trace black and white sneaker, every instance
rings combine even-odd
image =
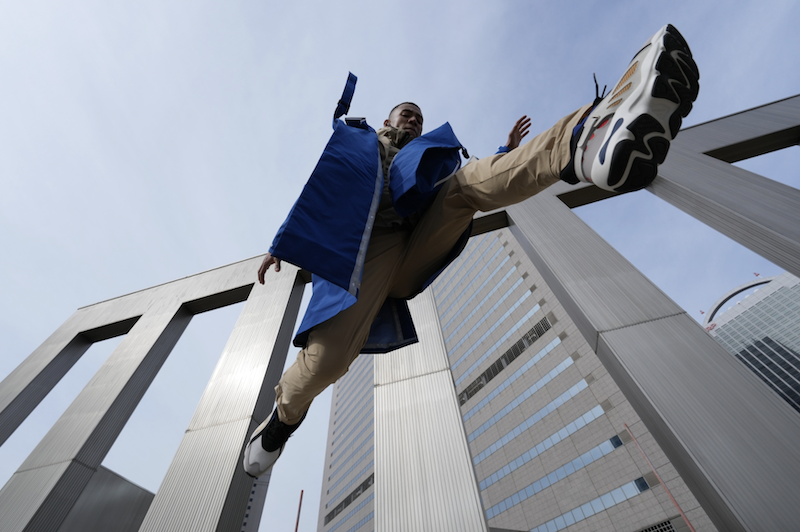
[[[625,73],[612,91],[591,109],[588,115],[575,129],[571,143],[572,157],[569,164],[561,173],[562,180],[573,183],[588,182],[608,191],[628,192],[644,188],[656,178],[658,165],[665,160],[670,144],[680,129],[683,117],[687,116],[699,91],[699,72],[686,41],[672,25],[667,25],[650,38],[634,57]]]
[[[291,435],[301,424],[306,414],[296,425],[288,425],[280,421],[276,408],[270,418],[256,428],[245,448],[243,460],[243,465],[246,473],[250,476],[256,478],[270,470],[281,454],[286,442]]]

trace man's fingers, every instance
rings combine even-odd
[[[516,122],[509,136],[509,144],[506,145],[510,148],[514,149],[519,146],[519,142],[528,134],[531,123],[531,119],[526,115],[522,115]]]
[[[260,267],[257,275],[259,283],[263,285],[265,282],[265,275],[267,267],[266,262],[265,260]]]
[[[268,253],[263,260],[258,270],[258,274],[257,275],[259,283],[263,285],[265,282],[265,275],[268,270],[270,265],[272,264],[275,259]]]
[[[269,268],[273,263],[275,266],[275,271],[279,273],[280,269],[281,259],[275,257],[268,253],[263,260],[259,268],[257,276],[259,283],[263,285],[265,282],[265,277],[266,273],[269,269]]]

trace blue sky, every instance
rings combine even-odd
[[[701,72],[701,93],[685,125],[695,124],[800,93],[800,71],[797,67],[799,4],[791,0],[635,2],[451,1],[284,3],[248,0],[233,2],[64,2],[0,0],[0,249],[4,250],[0,267],[0,378],[4,377],[81,306],[262,254],[300,191],[330,133],[330,117],[349,70],[360,76],[351,112],[378,126],[394,103],[411,100],[422,106],[428,131],[448,120],[464,145],[478,158],[493,153],[519,115],[528,114],[537,132],[594,97],[592,75],[612,87],[642,43],[666,22],[677,26],[689,42]],[[578,214],[696,319],[723,293],[759,274],[772,276],[781,270],[643,191],[576,210]],[[235,307],[196,317],[104,464],[155,492],[241,307]],[[324,394],[276,467],[266,507],[276,528],[291,529],[300,488],[305,490],[301,530],[315,530],[329,401]],[[4,483],[112,349],[115,340],[93,347],[26,424],[0,450],[0,484]],[[800,188],[800,147],[744,162],[740,166]]]

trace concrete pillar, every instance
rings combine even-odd
[[[584,223],[556,196],[569,190],[567,184],[559,184],[525,202],[507,209],[511,230],[563,306],[720,531],[791,530],[800,520],[800,507],[795,503],[797,480],[800,476],[800,456],[796,451],[796,441],[800,441],[800,418],[787,404],[760,383],[754,375],[734,359],[679,307]]]

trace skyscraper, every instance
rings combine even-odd
[[[320,505],[318,530],[332,531],[337,530],[357,530],[373,520],[374,474],[374,459],[373,356],[362,355],[352,364],[347,374],[337,381],[333,390]],[[363,530],[373,530],[364,526]]]
[[[708,332],[723,346],[800,413],[800,279],[786,272],[777,276],[755,280],[737,287],[721,297],[711,308],[707,314],[704,323]],[[722,310],[727,303],[732,306]]]
[[[554,530],[647,531],[689,530],[625,427],[630,430],[697,531],[716,529],[566,313],[510,232],[501,230],[474,237],[460,258],[431,286],[449,364],[482,507],[490,531]],[[373,423],[373,357],[363,354],[334,388],[318,528],[322,532],[353,532],[374,530],[375,481]],[[403,349],[385,356],[403,358]]]

